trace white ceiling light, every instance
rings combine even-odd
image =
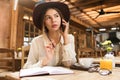
[[[105,28],[101,28],[101,29],[98,30],[100,31],[106,31],[106,29]]]
[[[112,30],[116,30],[118,28],[114,27],[112,28],[110,29]]]

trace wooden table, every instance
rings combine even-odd
[[[119,80],[120,78],[120,74],[119,76],[120,72],[120,67],[117,67],[112,70],[112,74],[105,76],[100,75],[98,72],[89,73],[88,71],[74,70],[74,74],[60,75],[51,75],[39,76],[29,77],[19,78],[19,72],[10,73],[6,75],[6,78],[9,80],[104,80],[102,79],[107,80]]]

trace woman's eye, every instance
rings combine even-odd
[[[46,20],[50,19],[50,17],[45,17],[45,21]]]
[[[59,15],[55,15],[55,17],[59,17]]]

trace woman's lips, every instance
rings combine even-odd
[[[53,28],[56,28],[57,26],[57,24],[52,25]]]

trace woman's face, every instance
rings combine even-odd
[[[61,18],[58,12],[54,9],[48,9],[45,14],[44,20],[44,24],[47,28],[49,31],[57,31],[59,28],[61,24]]]

